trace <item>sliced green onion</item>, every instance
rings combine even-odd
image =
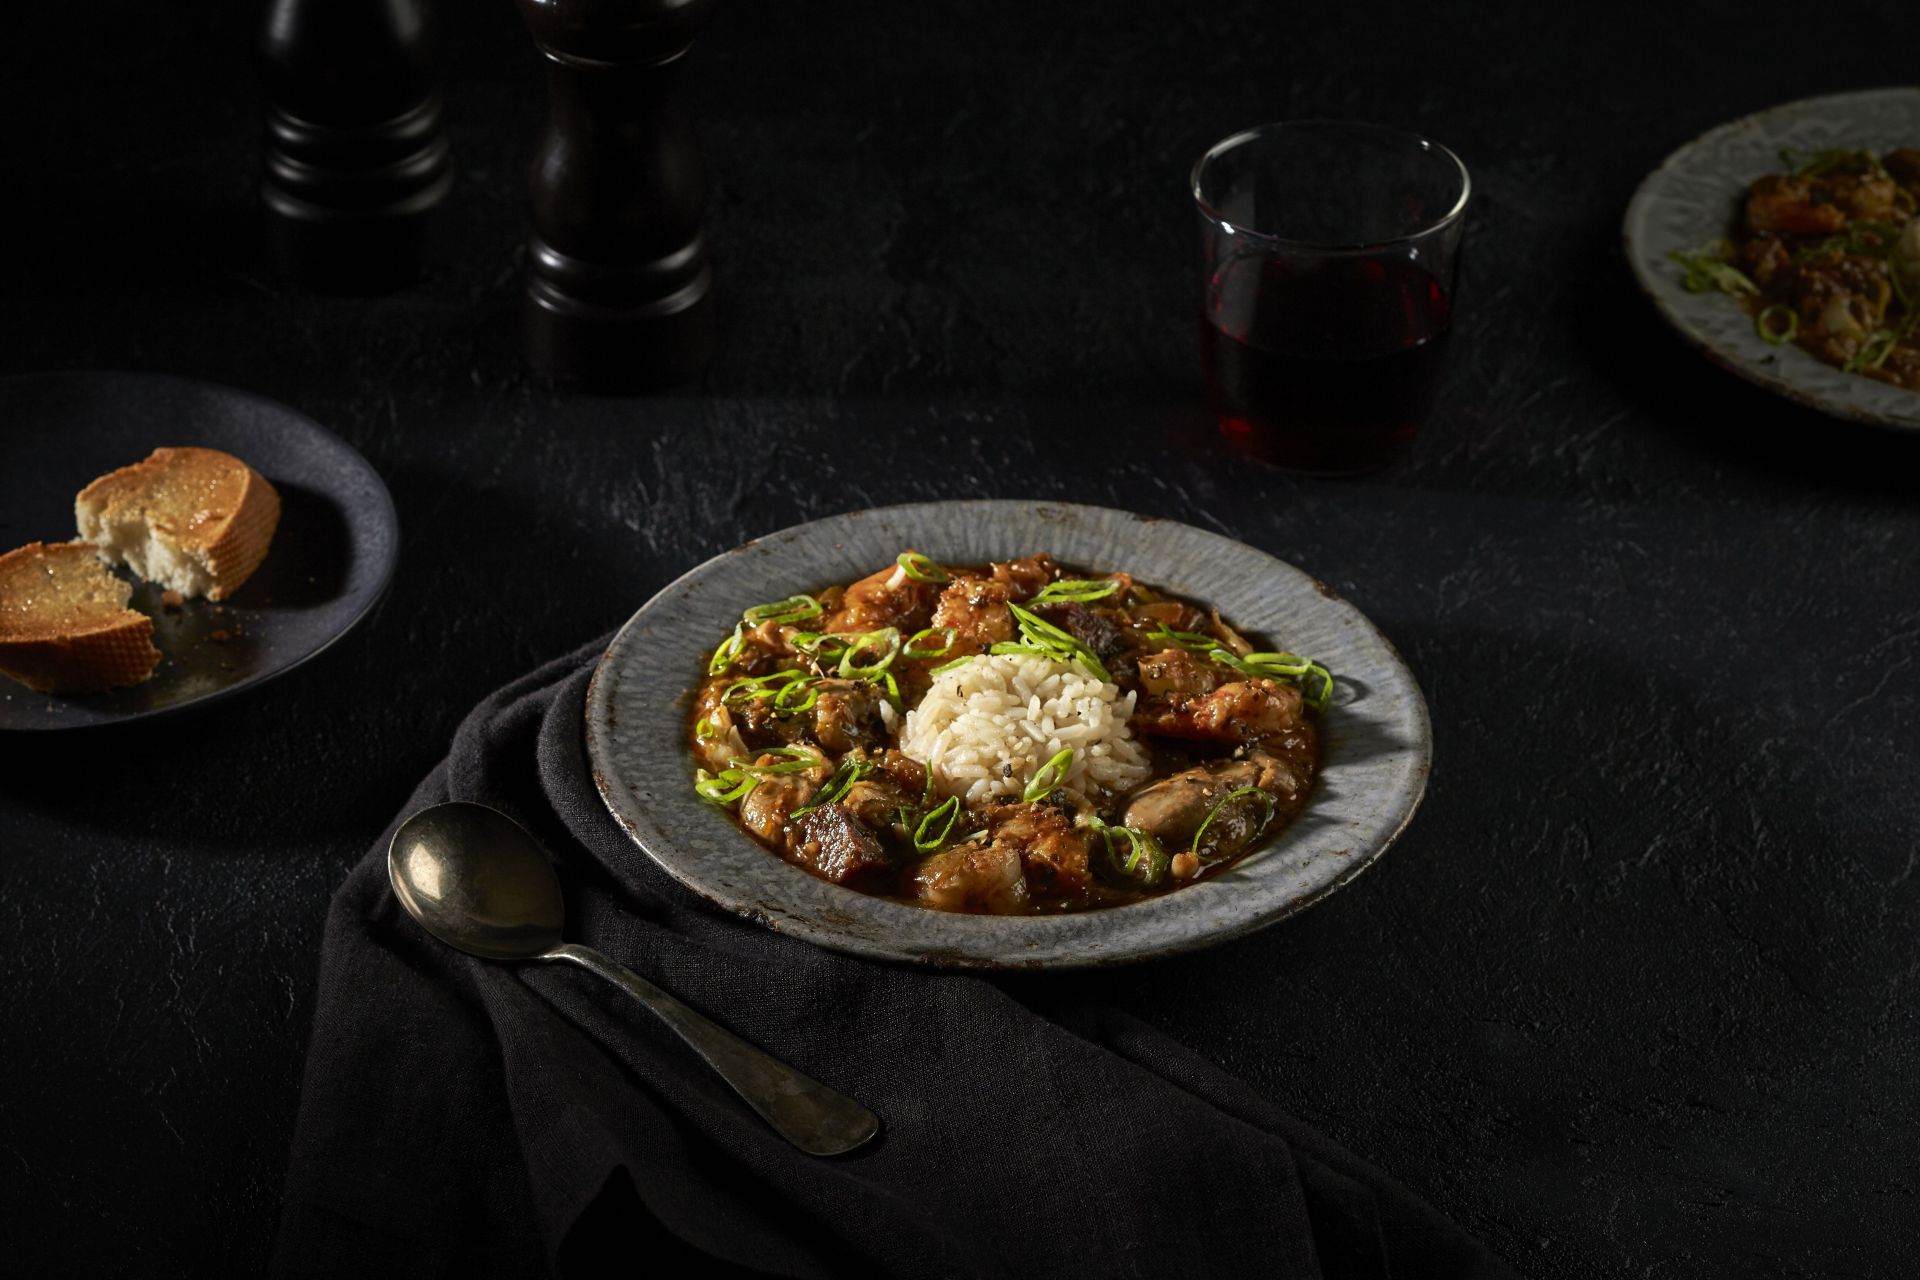
[[[776,715],[785,716],[797,715],[812,709],[819,701],[820,693],[817,680],[807,678],[802,680],[788,683],[773,696],[773,707]]]
[[[758,756],[772,756],[782,762],[765,766],[743,758],[737,758],[731,763],[742,771],[757,777],[799,773],[808,771],[818,766],[821,762],[820,758],[802,748],[791,746],[784,746],[760,752]]]
[[[1035,644],[1015,641],[997,642],[990,646],[988,652],[992,655],[1011,655],[1055,658],[1059,656],[1055,650]]]
[[[837,672],[842,678],[857,679],[877,679],[892,663],[899,653],[900,639],[897,628],[888,627],[865,633],[852,640],[840,659]],[[864,653],[879,655],[876,661],[862,663],[856,660]]]
[[[959,797],[953,796],[925,815],[920,821],[913,834],[913,842],[916,849],[926,853],[934,852],[944,845],[954,826],[960,810]],[[944,823],[940,822],[944,814]]]
[[[1799,326],[1797,314],[1793,309],[1781,304],[1772,304],[1762,309],[1755,317],[1755,328],[1758,336],[1770,344],[1779,345],[1791,342],[1797,337]]]
[[[708,675],[716,675],[727,669],[738,655],[744,641],[742,625],[736,625],[731,634],[721,642],[710,658],[707,668]]]
[[[1085,603],[1107,598],[1120,590],[1122,585],[1118,580],[1107,578],[1103,579],[1063,579],[1049,584],[1033,597],[1030,603],[1067,602]]]
[[[722,705],[737,706],[756,699],[774,698],[797,683],[803,685],[813,679],[799,668],[789,668],[760,677],[744,677],[731,684],[722,695]]]
[[[1033,776],[1023,792],[1022,801],[1033,802],[1043,799],[1062,784],[1071,769],[1074,753],[1072,747],[1062,750],[1045,763]]]
[[[1107,826],[1103,824],[1098,830],[1106,845],[1109,866],[1118,878],[1144,888],[1154,887],[1164,879],[1169,869],[1170,859],[1161,843],[1152,833],[1137,828]],[[1128,846],[1124,860],[1119,851],[1120,842]]]
[[[935,561],[917,552],[902,552],[897,558],[897,563],[910,579],[925,583],[945,583],[951,580],[951,575]]]
[[[1156,622],[1147,637],[1154,642],[1195,651],[1205,651],[1219,647],[1221,643],[1218,637],[1200,633],[1178,630],[1168,627],[1164,622]]]
[[[838,660],[850,645],[848,637],[839,634],[798,631],[789,636],[789,642],[799,651],[820,661],[830,663]]]
[[[1283,680],[1293,683],[1300,688],[1305,703],[1315,711],[1324,710],[1330,699],[1334,682],[1329,670],[1316,662],[1288,653],[1258,652],[1239,657],[1222,648],[1216,648],[1207,653],[1209,658],[1241,674],[1256,678]]]
[[[811,811],[839,802],[851,788],[853,784],[867,776],[873,771],[874,767],[869,761],[849,758],[844,760],[808,804],[796,809],[791,813],[790,818],[798,818]]]
[[[1899,341],[1900,334],[1888,329],[1875,329],[1868,334],[1857,351],[1843,366],[1843,371],[1851,373],[1866,369],[1877,369],[1883,365]]]
[[[695,730],[697,739],[702,742],[708,742],[718,739],[725,731],[725,727],[716,719],[709,717],[703,717],[696,722]]]
[[[1247,786],[1229,792],[1213,806],[1195,833],[1189,852],[1199,857],[1203,835],[1224,807],[1236,799],[1250,795],[1262,798],[1266,809],[1255,829],[1256,835],[1272,817],[1275,806],[1271,795],[1257,787]]]
[[[950,626],[924,628],[906,640],[901,652],[902,656],[909,659],[930,659],[944,656],[950,651],[957,639],[957,628]],[[924,638],[944,632],[946,638],[945,643],[937,649],[920,647],[920,643]]]
[[[1668,257],[1686,269],[1683,286],[1688,292],[1697,293],[1715,289],[1734,296],[1758,294],[1759,290],[1752,280],[1723,258],[1710,252],[1716,245],[1691,253],[1680,250],[1669,251]]]
[[[723,807],[729,806],[741,800],[754,789],[758,780],[738,768],[729,768],[716,775],[701,770],[696,774],[695,791],[703,799]]]
[[[1024,640],[1049,652],[1058,660],[1065,662],[1077,662],[1103,682],[1113,683],[1112,677],[1096,655],[1069,632],[1042,619],[1018,605],[1009,603],[1008,607],[1018,623]],[[992,651],[999,652],[1001,646],[995,645]]]
[[[824,611],[818,600],[807,594],[796,594],[783,600],[755,606],[746,610],[742,616],[745,625],[756,626],[766,623],[787,624],[818,616]]]
[[[1871,176],[1881,178],[1890,176],[1877,155],[1869,149],[1828,148],[1815,151],[1803,161],[1793,149],[1781,148],[1780,155],[1782,162],[1790,168],[1796,177],[1818,177],[1842,169],[1863,169]]]

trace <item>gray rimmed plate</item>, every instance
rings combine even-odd
[[[610,811],[645,853],[678,882],[719,906],[822,946],[872,957],[978,968],[1068,968],[1127,962],[1205,947],[1281,920],[1345,884],[1382,854],[1407,824],[1424,793],[1431,756],[1425,699],[1392,646],[1360,613],[1303,572],[1255,548],[1185,525],[1103,508],[1044,502],[974,501],[906,505],[832,517],[763,537],[704,563],[659,592],[624,625],[597,666],[587,698],[586,732],[596,783]],[[1144,581],[1217,607],[1238,626],[1328,664],[1341,683],[1325,721],[1324,770],[1312,803],[1276,840],[1220,874],[1168,894],[1119,908],[1056,916],[1000,917],[942,913],[874,897],[825,882],[774,856],[695,794],[686,726],[705,660],[747,606],[867,575],[909,547],[949,563],[977,563],[1046,551],[1065,564],[1097,571],[1125,569]]]
[[[1636,278],[1665,320],[1684,338],[1718,364],[1753,383],[1828,414],[1882,426],[1920,428],[1920,393],[1843,372],[1795,346],[1773,346],[1757,336],[1750,313],[1720,293],[1688,294],[1681,285],[1683,270],[1667,257],[1672,250],[1691,251],[1728,234],[1735,225],[1748,183],[1763,175],[1782,171],[1782,149],[1805,152],[1837,147],[1883,150],[1920,145],[1920,88],[1896,87],[1845,93],[1787,103],[1712,129],[1673,153],[1643,181],[1627,208],[1623,229],[1626,254]]]
[[[117,571],[135,584],[131,606],[152,617],[163,659],[150,680],[127,688],[70,697],[36,694],[0,676],[0,731],[46,731],[98,727],[166,715],[244,692],[315,657],[354,627],[381,598],[398,557],[398,523],[388,490],[371,465],[343,440],[285,404],[225,386],[156,373],[59,372],[0,379],[0,552],[30,541],[64,541],[75,537],[74,495],[94,477],[145,458],[158,445],[196,445],[224,450],[248,462],[274,484],[283,502],[280,523],[265,561],[231,598],[220,604],[193,599],[177,610],[163,607],[160,588]]]

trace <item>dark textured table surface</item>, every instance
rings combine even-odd
[[[1615,6],[1353,7],[1194,3],[724,5],[696,51],[691,88],[715,178],[710,223],[723,304],[720,356],[702,385],[657,399],[580,398],[530,381],[513,353],[526,155],[542,109],[537,64],[510,5],[464,6],[448,33],[446,95],[460,170],[445,259],[419,287],[374,301],[307,297],[266,276],[248,240],[260,104],[240,5],[55,5],[1,54],[10,220],[0,370],[137,367],[214,379],[283,399],[352,440],[390,483],[405,531],[394,591],[363,627],[319,661],[247,698],[145,729],[0,744],[0,1207],[7,1250],[147,1274],[258,1270],[274,1230],[327,896],[488,688],[618,623],[663,582],[709,554],[800,519],[893,500],[1023,494],[1116,505],[1224,531],[1308,568],[1363,607],[1400,646],[1431,698],[1437,752],[1429,800],[1400,846],[1353,886],[1300,918],[1211,952],[1116,973],[1059,979],[1158,1023],[1418,1190],[1532,1276],[1908,1275],[1920,1250],[1920,786],[1920,592],[1913,482],[1920,441],[1821,419],[1735,382],[1680,347],[1633,292],[1615,243],[1622,207],[1641,174],[1701,128],[1774,102],[1906,77],[1914,45],[1896,4],[1834,3],[1797,31],[1688,0],[1635,14]],[[1187,308],[1192,233],[1184,174],[1206,143],[1251,121],[1346,115],[1417,127],[1457,148],[1477,178],[1448,400],[1404,465],[1357,483],[1294,479],[1224,455],[1201,412]]]

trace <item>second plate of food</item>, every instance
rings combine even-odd
[[[1623,228],[1626,253],[1637,280],[1668,324],[1715,362],[1751,382],[1828,414],[1884,426],[1920,428],[1920,232],[1913,229],[1920,193],[1920,88],[1898,86],[1790,102],[1717,127],[1677,150],[1644,180],[1628,207]]]
[[[677,881],[709,901],[785,933],[854,954],[948,966],[998,968],[1079,967],[1126,962],[1208,946],[1285,918],[1349,881],[1386,851],[1409,821],[1425,789],[1431,750],[1426,706],[1414,678],[1376,627],[1317,580],[1268,554],[1204,530],[1118,511],[1070,504],[986,501],[910,505],[841,515],[766,536],[706,562],[658,593],[620,631],[597,666],[586,709],[588,749],[603,800],[642,851]]]

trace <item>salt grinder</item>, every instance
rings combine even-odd
[[[324,292],[374,293],[404,286],[419,277],[436,214],[452,187],[453,167],[435,83],[432,15],[428,0],[270,0],[259,52],[268,94],[262,197],[268,214],[269,247],[279,269],[300,284]]]
[[[705,368],[713,348],[712,280],[702,228],[707,186],[701,154],[676,99],[685,55],[711,10],[712,0],[517,0],[547,67],[550,112],[531,164],[531,231],[526,286],[524,345],[529,364],[544,375],[596,392],[651,390],[691,378]]]

